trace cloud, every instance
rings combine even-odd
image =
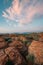
[[[21,6],[19,6],[19,0],[13,0],[11,7],[9,7],[9,8],[5,10],[5,13],[4,11],[2,16],[10,20],[14,20],[14,18],[16,14],[19,15],[20,15],[21,11]]]
[[[4,10],[2,15],[5,19],[8,19],[9,21],[11,20],[17,23],[19,23],[21,26],[22,24],[28,24],[29,22],[32,22],[32,20],[36,14],[39,14],[39,15],[41,14],[41,15],[43,15],[43,3],[42,2],[40,2],[40,0],[13,0],[12,4],[11,5],[10,7],[8,8],[5,11]],[[18,21],[16,22],[17,19]],[[42,0],[41,0],[42,1]]]

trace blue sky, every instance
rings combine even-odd
[[[23,33],[21,32],[42,32],[43,30],[43,0],[0,0],[0,33],[8,33],[19,32]]]

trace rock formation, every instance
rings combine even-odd
[[[1,40],[0,43],[0,65],[7,65],[7,64],[12,62],[12,65],[27,65],[25,57],[27,55],[26,52],[27,54],[27,49],[25,45],[20,42],[16,41],[11,41],[13,42],[9,43],[3,40]]]
[[[29,47],[28,50],[29,53],[34,55],[35,59],[34,57],[34,62],[38,64],[39,64],[43,63],[43,42],[37,41],[33,41]]]

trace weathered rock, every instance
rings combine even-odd
[[[43,42],[43,34],[39,34],[39,41]]]
[[[35,63],[41,64],[42,62],[43,64],[43,42],[35,41],[33,41],[29,47],[28,50],[29,53],[34,55],[35,59]]]
[[[1,36],[0,38],[0,42],[4,41],[4,40]]]
[[[16,40],[15,42],[13,39],[13,41],[9,43],[6,41],[5,42],[5,38],[1,39],[0,40],[0,65],[6,65],[6,63],[8,63],[12,62],[13,64],[14,65],[27,65],[26,60],[24,57],[27,55],[27,48],[24,44],[19,41]],[[8,38],[8,40],[9,40],[9,39]]]
[[[14,65],[26,65],[26,61],[25,60],[18,51],[15,47],[9,47],[5,49],[5,50],[6,55],[8,55],[9,59],[14,63]]]
[[[5,64],[8,60],[8,58],[6,54],[5,54],[3,50],[0,50],[0,65],[5,65]]]
[[[21,41],[23,41],[27,40],[26,37],[21,35],[20,37],[19,37]]]
[[[7,46],[7,42],[6,44],[3,40],[1,43],[0,41],[0,49],[6,47]]]
[[[19,41],[15,41],[9,44],[10,47],[16,47],[20,53],[24,56],[26,56],[28,53],[27,48],[24,44]]]

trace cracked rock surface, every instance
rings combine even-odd
[[[22,44],[22,43],[17,41],[13,41],[10,43],[7,42],[2,39],[0,41],[0,65],[6,65],[6,63],[7,63],[11,61],[12,63],[12,65],[27,65],[25,58],[24,58],[27,54],[26,52],[27,50],[26,46]],[[25,56],[24,55],[25,52]],[[24,56],[24,57],[23,57],[23,56]],[[9,61],[9,60],[10,60],[10,61]]]

